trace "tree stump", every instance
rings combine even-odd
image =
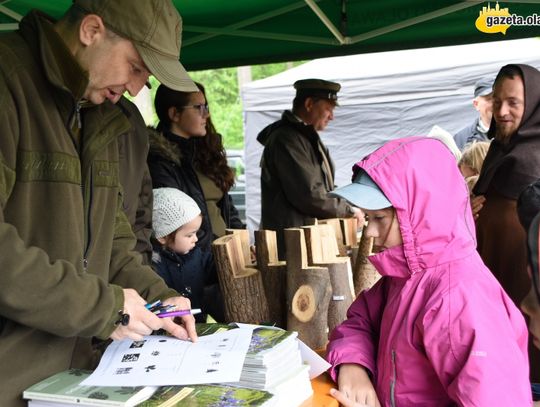
[[[373,286],[381,276],[369,261],[367,258],[371,253],[373,245],[373,239],[366,236],[365,231],[367,226],[364,226],[363,232],[360,241],[357,258],[353,270],[354,293],[357,296],[363,291]]]
[[[338,325],[346,319],[346,313],[354,299],[352,275],[350,260],[348,256],[337,256],[339,255],[332,226],[328,224],[321,224],[313,226],[303,226],[308,254],[309,265],[328,268],[332,293],[328,309],[328,327],[330,332]]]
[[[284,329],[288,326],[286,324],[287,316],[287,293],[286,289],[287,273],[286,261],[279,261],[277,247],[276,232],[267,230],[255,231],[257,266],[261,273],[269,310],[269,321]]]
[[[287,300],[288,308],[287,329],[297,331],[299,339],[313,349],[325,348],[327,342],[328,330],[327,326],[329,301],[331,294],[330,278],[326,267],[308,267],[304,233],[302,229],[285,229],[284,232],[287,256]]]
[[[223,293],[225,308],[225,318],[227,322],[238,322],[258,324],[269,320],[269,311],[261,274],[255,267],[246,267],[239,234],[235,233],[230,235],[226,235],[215,240],[212,245],[218,276]]]

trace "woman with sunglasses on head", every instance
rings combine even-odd
[[[345,406],[418,406],[429,407],[462,406],[531,406],[532,402],[528,380],[527,332],[523,316],[482,261],[476,250],[475,230],[467,187],[451,153],[439,140],[415,137],[390,141],[354,166],[353,184],[335,190],[334,194],[362,209],[367,216],[367,235],[374,238],[375,253],[369,259],[383,277],[370,289],[361,293],[348,310],[347,319],[332,332],[327,349],[327,359],[332,365],[330,373],[339,388],[331,393]]]
[[[214,239],[225,234],[225,228],[241,229],[246,227],[241,221],[228,193],[235,181],[233,170],[228,166],[221,136],[215,129],[210,118],[210,113],[203,86],[198,84],[199,92],[179,92],[160,84],[155,97],[155,108],[159,121],[157,129],[160,133],[150,139],[150,149],[148,164],[154,188],[169,187],[176,188],[186,193],[197,202],[203,215],[201,228],[197,234],[198,240],[197,244],[202,251],[211,255],[211,244]],[[207,290],[207,296],[211,302],[219,304],[214,309],[208,304],[209,313],[218,321],[223,320],[223,306],[217,284],[215,266],[210,273],[215,284]]]

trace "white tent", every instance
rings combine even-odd
[[[495,76],[500,67],[508,63],[525,63],[540,68],[540,42],[537,38],[489,43],[358,55],[315,60],[271,77],[246,84],[242,89],[245,137],[247,223],[250,230],[258,229],[260,217],[260,170],[259,165],[262,147],[256,140],[257,135],[265,126],[279,118],[283,110],[290,109],[294,93],[292,85],[297,79],[320,78],[339,82],[342,86],[339,96],[339,106],[335,111],[335,119],[321,135],[336,165],[336,184],[341,185],[349,183],[353,164],[388,140],[394,138],[416,135],[426,135],[433,126],[437,125],[453,134],[473,121],[477,114],[472,105],[473,85],[476,80],[487,75]]]

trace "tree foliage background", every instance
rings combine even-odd
[[[244,149],[242,106],[240,96],[238,80],[238,68],[225,68],[220,69],[190,72],[190,76],[196,81],[202,84],[205,88],[210,109],[212,120],[216,128],[223,136],[225,147],[228,149]],[[274,75],[292,67],[300,65],[303,61],[289,63],[281,63],[262,65],[256,65],[251,67],[251,72],[252,80],[259,80]],[[152,76],[149,81],[152,85],[151,93],[152,101],[152,105],[159,82]],[[157,124],[157,117],[154,112],[153,125]]]

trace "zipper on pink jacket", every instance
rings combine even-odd
[[[396,375],[395,351],[396,350],[392,350],[391,354],[392,368],[392,378],[390,384],[390,402],[392,407],[396,407],[395,400],[395,395]]]

